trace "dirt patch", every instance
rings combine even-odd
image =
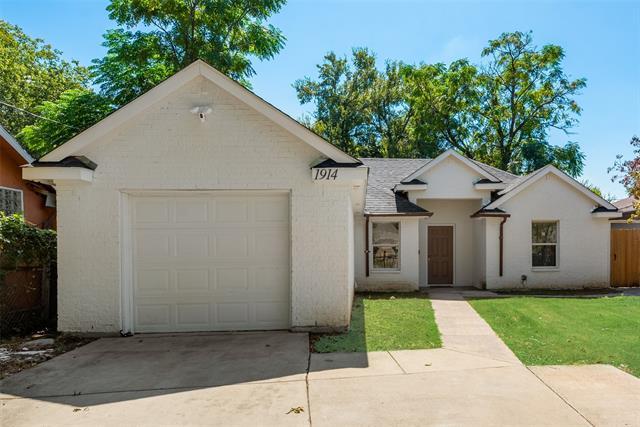
[[[14,337],[0,340],[0,379],[37,365],[54,357],[84,345],[96,339],[94,338],[81,337],[68,334],[48,334],[44,333],[23,337]]]

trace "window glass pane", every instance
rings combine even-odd
[[[373,237],[372,239],[373,245],[398,245],[400,240],[399,229],[399,222],[374,222],[372,225],[372,231]]]
[[[533,243],[557,243],[557,222],[533,222],[532,225],[532,233]]]
[[[10,215],[16,213],[20,213],[22,209],[22,192],[17,190],[7,189],[0,188],[0,211],[4,212],[5,214]]]
[[[534,245],[532,248],[532,267],[556,267],[556,245]]]
[[[377,269],[399,269],[398,254],[399,251],[397,246],[392,247],[383,247],[373,247],[373,267]]]

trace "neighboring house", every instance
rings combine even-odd
[[[612,224],[632,224],[631,226],[635,228],[640,228],[640,219],[636,219],[632,221],[629,221],[631,217],[635,210],[635,204],[638,200],[632,197],[628,197],[613,202],[612,204],[617,207],[622,214],[622,218],[616,218],[611,220]]]
[[[64,331],[145,332],[268,329],[341,329],[349,325],[354,289],[416,289],[420,286],[447,285],[497,288],[526,287],[607,287],[609,278],[609,218],[620,215],[616,208],[552,166],[522,178],[470,160],[450,150],[433,160],[354,159],[260,98],[201,61],[192,64],[23,170],[25,178],[56,185],[58,193],[59,328]]]
[[[51,186],[25,181],[22,177],[21,166],[35,161],[22,146],[0,125],[0,210],[6,214],[23,213],[26,220],[42,228],[55,228],[55,193]]]
[[[640,220],[637,219],[631,220],[631,217],[635,210],[634,203],[636,199],[630,197],[613,202],[622,214],[622,218],[616,218],[611,220],[611,282],[612,286],[640,286]]]

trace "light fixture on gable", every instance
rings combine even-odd
[[[212,112],[212,108],[209,106],[206,105],[202,106],[197,106],[190,109],[191,113],[196,114],[197,114],[201,122],[204,122],[206,119],[206,115],[210,114]]]

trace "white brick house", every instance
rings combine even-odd
[[[618,214],[615,208],[551,166],[527,177],[516,177],[448,151],[435,160],[354,159],[203,62],[199,60],[23,170],[24,178],[55,184],[58,194],[59,329],[65,331],[100,332],[153,332],[270,329],[338,329],[348,326],[354,289],[410,289],[437,284],[485,286],[489,288],[522,286],[521,275],[527,275],[524,285],[570,287],[608,285],[608,218]],[[532,226],[537,233],[555,234],[555,242],[531,242]],[[499,252],[500,223],[511,214],[503,227],[503,253]],[[535,262],[555,265],[531,266],[533,250]]]

